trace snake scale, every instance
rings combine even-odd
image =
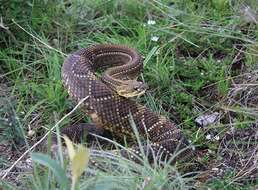
[[[171,158],[176,151],[181,150],[188,146],[188,142],[184,137],[180,129],[176,128],[175,124],[168,119],[153,112],[148,108],[138,103],[132,97],[140,95],[144,93],[146,89],[146,84],[136,80],[143,68],[143,59],[139,53],[134,49],[122,45],[100,44],[78,50],[78,51],[69,55],[64,62],[62,69],[62,80],[64,85],[67,90],[69,95],[75,102],[79,102],[82,98],[89,97],[82,104],[82,110],[92,119],[93,123],[88,125],[88,131],[93,128],[109,130],[116,139],[124,139],[125,136],[135,140],[135,134],[131,124],[130,119],[134,121],[135,125],[140,136],[146,139],[150,142],[143,146],[143,152],[136,146],[132,148],[133,155],[123,150],[121,152],[122,156],[127,157],[135,161],[142,157],[142,153],[146,154],[149,161],[152,162],[154,158],[166,159]],[[80,136],[83,130],[87,130],[87,127],[83,129],[77,126],[75,127],[69,127],[63,131],[69,136]],[[190,152],[186,150],[177,155],[180,159],[186,156]],[[103,75],[97,76],[98,70],[103,70]]]

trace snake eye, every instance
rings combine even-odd
[[[139,91],[140,91],[140,88],[138,86],[134,86],[134,90]]]

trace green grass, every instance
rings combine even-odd
[[[52,127],[75,106],[68,97],[66,91],[61,84],[60,71],[65,56],[80,48],[99,43],[108,43],[123,44],[136,48],[145,57],[144,71],[140,78],[148,84],[150,90],[138,100],[158,113],[164,115],[175,121],[182,130],[186,137],[204,152],[203,157],[196,159],[206,170],[210,170],[221,160],[218,151],[221,146],[220,141],[205,139],[208,134],[219,135],[221,140],[232,128],[249,130],[252,125],[257,122],[258,115],[257,104],[257,62],[258,47],[257,40],[258,35],[257,16],[251,11],[257,9],[257,0],[242,1],[218,0],[207,1],[191,0],[153,0],[149,1],[137,0],[111,0],[107,1],[99,0],[52,1],[13,1],[2,0],[0,7],[0,91],[0,150],[5,151],[0,157],[0,166],[1,170],[7,169],[18,159],[21,154],[34,144]],[[184,177],[185,166],[191,163],[183,163],[173,166],[168,166],[163,169],[159,167],[152,168],[149,164],[140,166],[119,158],[119,170],[102,171],[95,168],[88,169],[80,183],[80,189],[112,189],[115,184],[123,189],[189,189],[194,186],[200,188],[250,189],[256,184],[245,181],[233,181],[238,174],[230,170],[228,175],[220,177],[209,178],[203,182],[193,177]],[[57,184],[56,179],[51,170],[37,166],[32,170],[18,170],[3,181],[6,189],[15,189],[17,184],[24,189],[55,189]],[[223,115],[219,123],[203,128],[197,126],[194,119],[204,113],[219,111]],[[64,126],[77,122],[87,122],[88,118],[79,110],[76,110],[59,125]],[[192,171],[202,171],[202,168],[195,166]],[[21,163],[31,156],[27,155]],[[156,22],[148,25],[148,21]],[[234,86],[235,82],[241,86]],[[8,156],[13,157],[7,161]],[[243,8],[249,6],[248,10]]]

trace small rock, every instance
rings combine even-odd
[[[29,130],[28,132],[28,136],[31,137],[35,135],[35,131],[33,130]]]
[[[241,18],[248,23],[252,23],[257,24],[258,22],[257,17],[258,19],[257,12],[255,10],[248,6],[241,6],[240,8],[240,12],[242,15],[242,17]]]
[[[211,124],[214,124],[219,120],[220,114],[221,113],[216,112],[209,114],[205,114],[200,116],[195,119],[195,122],[201,127],[205,127]]]

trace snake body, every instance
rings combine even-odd
[[[130,138],[135,139],[135,134],[130,119],[133,120],[141,137],[149,140],[148,145],[144,145],[143,149],[149,160],[153,160],[157,156],[161,156],[163,159],[172,157],[176,150],[180,150],[188,146],[188,142],[184,137],[180,129],[176,128],[175,124],[168,119],[153,112],[148,108],[138,103],[132,99],[130,95],[126,96],[127,93],[133,95],[142,93],[142,83],[136,80],[143,67],[141,55],[134,49],[119,45],[95,45],[90,47],[82,49],[68,56],[62,67],[62,78],[64,85],[68,91],[69,96],[77,102],[88,96],[89,98],[84,101],[82,108],[92,119],[93,123],[98,127],[110,130],[115,138],[123,139],[125,136]],[[141,156],[142,153],[136,145],[132,150],[137,156]],[[106,71],[99,78],[96,73],[98,69]],[[132,159],[136,159],[135,156],[122,152],[122,156],[128,156]],[[122,96],[116,91],[120,90],[125,96]],[[188,150],[180,155],[182,157],[186,155]],[[123,92],[129,85],[129,91]],[[71,129],[72,132],[76,132],[76,129]]]

